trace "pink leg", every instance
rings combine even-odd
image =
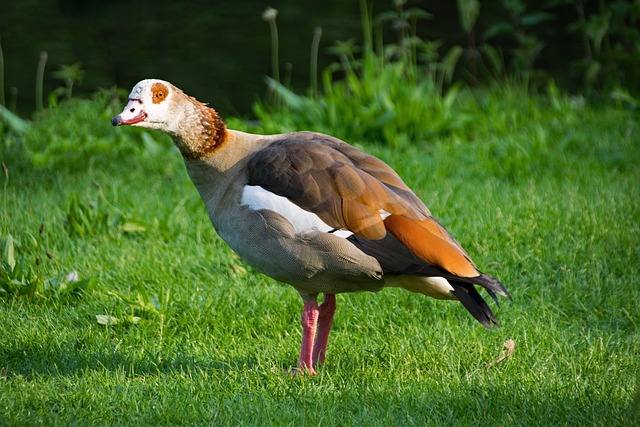
[[[318,322],[319,324],[316,339],[313,348],[313,365],[314,367],[319,363],[324,362],[326,354],[326,349],[333,321],[333,319],[336,307],[336,301],[335,294],[328,294],[324,293],[324,302],[320,305],[319,310]]]
[[[312,354],[314,338],[318,321],[319,311],[317,300],[304,301],[304,309],[302,315],[302,325],[303,329],[302,338],[302,342],[299,359],[297,365],[299,371],[302,372],[308,371],[311,375],[315,375],[312,362]]]

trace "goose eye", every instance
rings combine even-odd
[[[166,97],[168,93],[168,89],[166,85],[163,84],[158,82],[153,85],[151,89],[152,91],[152,99],[153,103],[157,104],[163,101]]]

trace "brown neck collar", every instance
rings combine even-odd
[[[186,123],[179,135],[174,136],[174,140],[184,158],[198,160],[210,157],[219,149],[223,146],[227,139],[227,132],[226,125],[215,110],[198,101],[193,98],[189,98],[194,107],[193,118]]]

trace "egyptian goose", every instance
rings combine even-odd
[[[509,293],[498,280],[479,271],[466,252],[436,220],[425,205],[390,167],[380,160],[334,137],[314,132],[300,132],[265,136],[230,130],[215,111],[166,81],[147,79],[134,86],[123,112],[111,120],[114,126],[129,125],[162,130],[170,135],[183,156],[187,171],[205,204],[211,221],[221,238],[249,264],[266,275],[295,287],[303,299],[302,328],[302,344],[296,372],[315,374],[315,367],[324,360],[336,304],[335,293],[380,290],[384,287],[398,287],[440,299],[458,300],[487,329],[499,324],[497,319],[474,285],[485,288],[497,304],[496,293],[509,298]],[[317,296],[324,293],[323,303],[318,305]]]

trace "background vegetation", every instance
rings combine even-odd
[[[461,305],[432,300],[392,288],[375,294],[340,295],[327,363],[315,378],[293,378],[283,372],[295,364],[300,338],[298,293],[251,270],[217,237],[170,141],[163,134],[128,128],[113,129],[108,120],[120,111],[130,88],[99,90],[80,97],[75,89],[81,75],[88,79],[92,70],[73,66],[60,69],[60,89],[42,89],[44,107],[31,116],[0,107],[1,210],[0,233],[0,425],[224,424],[328,425],[637,425],[640,421],[640,289],[637,284],[640,271],[640,133],[634,83],[617,45],[614,22],[633,40],[638,4],[619,1],[598,5],[575,3],[568,5],[584,12],[584,24],[594,26],[599,12],[610,18],[598,51],[592,50],[593,81],[583,75],[577,95],[536,66],[547,46],[535,30],[566,2],[547,2],[544,10],[529,11],[516,1],[502,3],[510,18],[492,23],[484,37],[478,29],[483,11],[469,1],[459,1],[456,15],[465,36],[462,44],[447,46],[420,33],[431,22],[424,10],[400,4],[388,13],[373,13],[368,3],[361,2],[360,40],[333,44],[334,62],[321,65],[318,31],[311,47],[310,72],[302,89],[288,78],[276,48],[264,59],[269,75],[264,96],[252,104],[252,120],[228,117],[230,127],[263,133],[310,129],[337,135],[389,162],[484,269],[502,279],[515,298],[496,310],[503,327],[491,332],[478,326]],[[287,13],[267,12],[263,36],[275,35]],[[516,44],[493,46],[482,41],[506,36]],[[512,354],[503,347],[510,339],[516,344]]]
[[[270,41],[262,14],[267,4],[278,10],[281,79],[299,91],[309,87],[310,51],[318,27],[323,30],[317,47],[320,70],[336,61],[338,44],[362,44],[359,0],[303,3],[288,0],[219,2],[196,1],[183,4],[165,0],[141,0],[134,4],[118,0],[105,3],[74,0],[24,0],[3,2],[0,6],[0,35],[5,57],[5,104],[10,105],[15,96],[16,109],[24,116],[31,114],[39,101],[34,84],[42,51],[47,53],[43,85],[46,106],[47,95],[66,83],[60,71],[68,71],[76,80],[73,90],[76,94],[90,95],[98,88],[120,87],[129,88],[139,80],[152,76],[171,81],[200,99],[211,100],[224,115],[248,115],[256,95],[264,93],[263,75],[270,74]],[[636,71],[640,66],[640,8],[636,0],[547,0],[539,2],[508,0],[485,2],[474,0],[442,1],[438,2],[371,0],[369,9],[375,19],[372,27],[384,34],[387,42],[415,29],[416,36],[428,41],[418,52],[431,60],[437,54],[443,56],[453,49],[462,51],[454,75],[455,79],[473,84],[484,83],[504,74],[523,76],[544,87],[547,77],[552,77],[561,89],[574,93],[590,92],[607,98],[612,90],[622,87],[637,99],[640,92],[640,78]],[[397,20],[396,8],[405,10],[404,16]]]

